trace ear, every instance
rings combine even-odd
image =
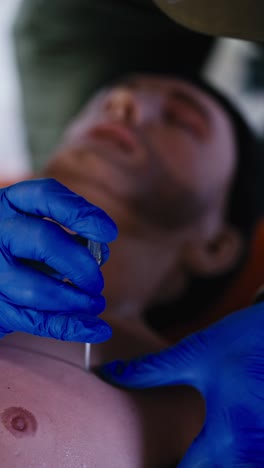
[[[243,241],[238,231],[228,226],[223,226],[220,232],[216,234],[214,238],[206,241],[200,241],[189,244],[186,248],[184,259],[185,266],[193,273],[203,275],[213,275],[225,273],[232,269],[238,261],[242,253],[243,247]]]

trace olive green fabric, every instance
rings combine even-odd
[[[68,122],[78,111],[97,88],[123,74],[131,72],[159,72],[170,73],[195,70],[202,65],[213,42],[213,38],[192,32],[177,25],[155,6],[153,0],[23,0],[14,28],[17,61],[21,79],[24,117],[30,151],[32,155],[33,169],[38,170],[43,166],[49,154],[56,144]]]
[[[264,0],[153,0],[157,5],[173,19],[180,24],[197,31],[203,32],[212,35],[217,35],[241,38],[249,40],[264,41]]]

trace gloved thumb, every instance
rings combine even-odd
[[[206,355],[208,352],[206,336],[204,332],[200,332],[183,340],[177,345],[155,354],[148,354],[142,357],[129,361],[114,361],[104,365],[97,371],[102,378],[115,385],[128,388],[144,388],[178,384],[193,386],[203,393],[207,362]]]

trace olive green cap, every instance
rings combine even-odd
[[[247,40],[264,41],[264,0],[154,0],[155,3],[170,17],[180,24],[192,30],[211,35],[223,36],[239,38]]]

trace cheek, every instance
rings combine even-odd
[[[207,153],[210,152],[210,148],[206,145],[196,141],[189,133],[175,130],[174,134],[169,133],[161,135],[157,133],[152,135],[152,151],[154,161],[162,174],[166,173],[174,180],[176,184],[179,183],[191,189],[200,188],[203,184],[209,173],[208,169]]]
[[[90,102],[88,107],[81,112],[77,118],[73,120],[65,134],[65,141],[74,139],[75,141],[79,137],[85,137],[86,133],[95,125],[102,121],[104,113],[103,108],[104,110],[104,97],[100,97],[95,99],[96,100]]]

